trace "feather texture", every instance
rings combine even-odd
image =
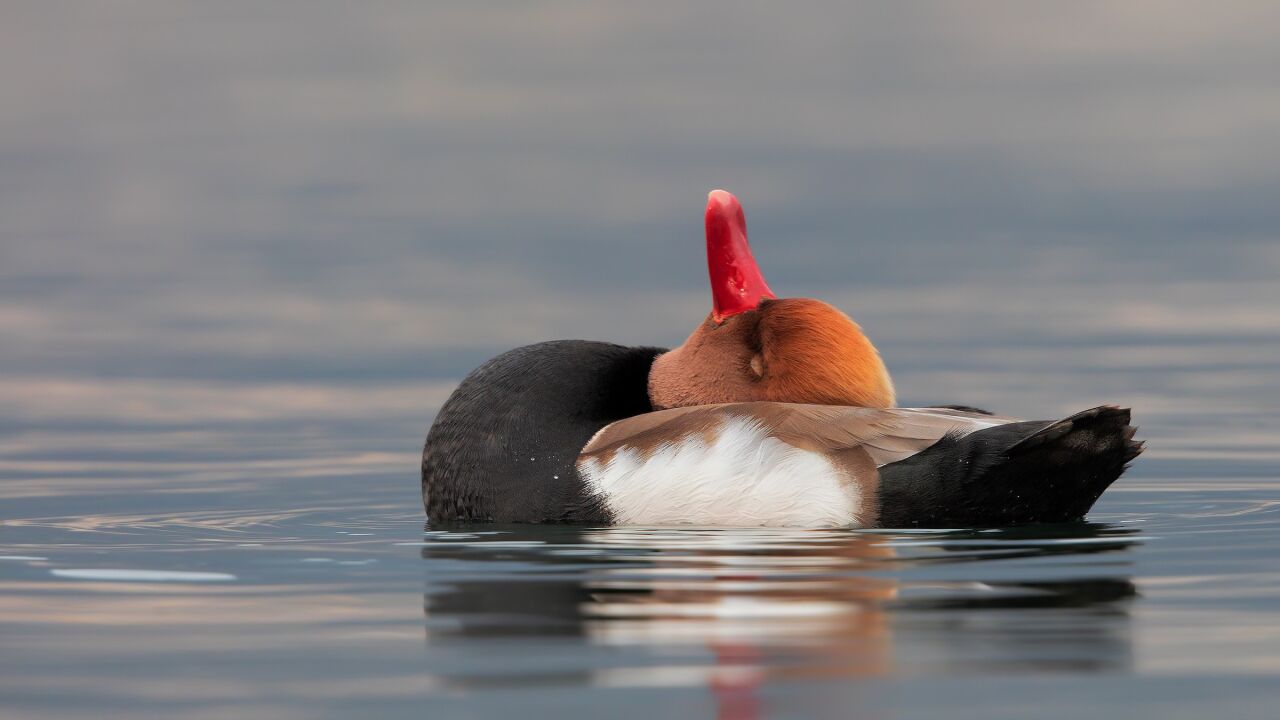
[[[916,409],[881,409],[761,402],[751,402],[664,410],[618,421],[602,429],[587,443],[578,461],[579,474],[617,522],[624,524],[661,524],[811,526],[867,526],[876,520],[877,467],[912,456],[948,435],[959,436],[1010,421],[1002,418],[950,410]]]

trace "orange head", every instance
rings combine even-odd
[[[657,409],[738,401],[766,401],[880,407],[892,407],[895,401],[892,381],[876,349],[849,316],[822,301],[800,298],[776,299],[768,288],[747,246],[744,216],[737,199],[723,190],[712,191],[707,208],[708,262],[713,291],[713,311],[682,345],[656,358],[649,379],[650,400]]]

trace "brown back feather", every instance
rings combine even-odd
[[[582,450],[582,454],[605,459],[619,448],[628,447],[647,452],[696,434],[711,442],[726,421],[733,418],[750,418],[765,428],[769,435],[796,447],[826,454],[841,453],[856,449],[864,450],[876,466],[898,461],[924,450],[949,433],[965,434],[980,429],[1013,421],[1012,419],[954,410],[891,408],[886,409],[770,402],[746,402],[667,409],[620,420],[601,430]]]

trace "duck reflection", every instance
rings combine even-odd
[[[699,684],[714,690],[723,717],[753,717],[755,689],[768,678],[868,677],[908,672],[967,672],[1029,670],[1124,671],[1132,663],[1127,604],[1137,593],[1127,574],[1127,549],[1140,538],[1130,531],[1099,524],[1015,531],[911,534],[812,530],[667,529],[458,526],[430,531],[421,554],[428,563],[428,588],[424,598],[428,642],[449,642],[463,638],[577,638],[591,648],[614,648],[633,660],[625,668],[588,666],[562,679],[603,684]]]
[[[896,557],[879,535],[821,531],[740,530],[735,531],[641,530],[615,529],[586,536],[586,541],[614,553],[648,550],[645,566],[609,569],[590,581],[591,601],[582,607],[585,629],[594,642],[615,645],[694,645],[712,650],[720,665],[745,666],[775,661],[782,666],[811,661],[819,653],[824,671],[853,675],[884,674],[892,668],[886,604],[898,595],[897,580],[875,575]]]

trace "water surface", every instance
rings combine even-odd
[[[1250,3],[1191,9],[1046,4],[768,7],[311,3],[303,6],[183,2],[77,5],[11,2],[0,35],[0,716],[21,718],[616,717],[1271,717],[1280,698],[1280,416],[1279,91],[1275,12]],[[504,348],[549,338],[584,337],[639,344],[677,344],[708,311],[700,232],[704,192],[719,185],[744,198],[756,254],[778,293],[821,297],[852,313],[883,351],[904,404],[967,403],[1023,417],[1056,417],[1106,401],[1131,406],[1149,449],[1081,524],[1005,530],[882,531],[426,526],[418,494],[417,453],[435,410],[468,369]]]

